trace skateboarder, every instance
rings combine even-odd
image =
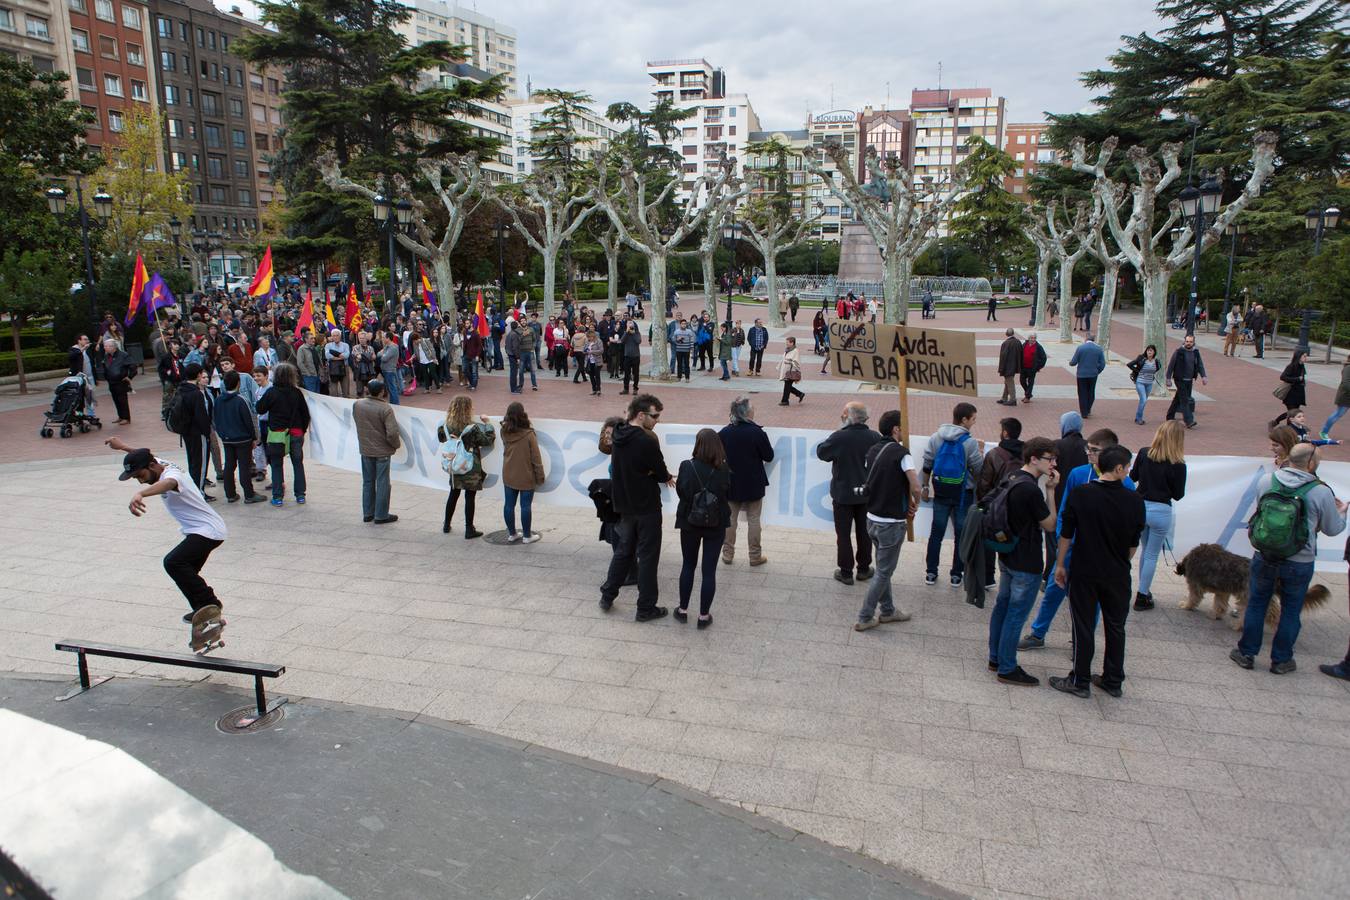
[[[183,616],[183,621],[193,624],[192,646],[195,651],[201,648],[204,627],[213,620],[219,622],[220,601],[200,574],[211,552],[221,545],[227,536],[227,529],[223,520],[207,503],[197,485],[175,464],[156,457],[147,448],[133,448],[117,437],[104,441],[111,449],[125,453],[120,481],[135,479],[145,486],[133,496],[129,504],[130,514],[140,518],[146,511],[146,498],[159,496],[168,512],[178,523],[185,538],[163,558],[164,568],[188,601],[192,611]],[[214,606],[214,612],[204,612]]]

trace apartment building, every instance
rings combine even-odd
[[[797,130],[751,132],[747,138],[747,146],[775,142],[783,145],[793,151],[786,156],[787,181],[785,185],[779,185],[777,174],[778,159],[774,154],[746,152],[743,176],[751,189],[751,199],[777,194],[784,187],[791,198],[791,209],[799,214],[807,208],[808,184],[819,180],[806,172],[802,154],[811,144],[810,133],[805,129]]]
[[[1028,182],[1040,165],[1057,162],[1056,152],[1047,145],[1043,147],[1047,127],[1047,123],[1009,123],[1006,128],[1006,136],[1003,148],[1017,163],[1017,168],[1012,175],[1005,179],[1005,187],[1008,191],[1025,199],[1029,199],[1026,195]]]
[[[71,92],[95,118],[87,133],[87,141],[94,149],[116,143],[118,134],[123,131],[126,111],[135,103],[152,110],[158,109],[157,75],[153,62],[150,15],[147,4],[138,0],[66,0],[64,5],[73,57]]]
[[[0,52],[12,58],[30,62],[37,71],[48,73],[60,71],[72,73],[75,68],[65,0],[0,0]]]
[[[866,182],[870,176],[865,169],[865,157],[870,149],[875,149],[879,159],[897,158],[908,167],[912,124],[910,111],[906,109],[889,109],[875,110],[867,105],[862,112],[859,123],[859,139],[861,150],[859,157],[857,175],[860,181]]]
[[[442,0],[406,0],[412,15],[395,28],[413,47],[429,41],[447,41],[466,47],[465,63],[485,73],[501,76],[507,98],[519,95],[516,29],[479,13],[475,10]]]
[[[740,173],[744,148],[750,134],[761,130],[758,118],[747,95],[727,92],[725,74],[702,58],[648,61],[646,68],[650,83],[651,106],[669,98],[677,108],[693,110],[691,117],[680,123],[681,131],[667,144],[681,156],[681,186],[676,196],[682,200],[690,199],[696,182],[718,161],[722,153],[735,160],[735,170]]]
[[[536,138],[535,127],[546,119],[545,111],[554,104],[536,95],[528,99],[506,101],[511,113],[511,123],[513,128],[512,153],[514,160],[514,180],[521,181],[533,173],[539,159],[530,146]],[[594,111],[587,109],[574,120],[572,131],[576,139],[573,152],[574,159],[586,161],[602,157],[622,128]]]
[[[837,110],[808,116],[807,130],[811,145],[818,153],[830,145],[841,146],[847,153],[846,168],[856,175],[861,164],[860,141],[861,116],[853,110]],[[836,241],[840,239],[843,223],[853,221],[853,210],[838,199],[819,178],[813,178],[808,186],[808,200],[813,207],[817,204],[821,206],[820,231],[822,239]],[[821,161],[826,173],[834,173],[838,167],[832,158],[822,153]]]
[[[479,157],[485,180],[491,183],[512,182],[516,164],[512,155],[512,108],[503,100],[473,100],[469,113],[460,117],[476,136],[496,141],[496,149]],[[480,84],[491,77],[486,71],[465,63],[442,65],[437,72],[424,73],[423,80],[424,85],[437,84],[452,89],[460,80]]]

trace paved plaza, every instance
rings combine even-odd
[[[504,547],[440,532],[445,492],[394,484],[395,525],[378,529],[359,522],[359,477],[311,464],[307,505],[275,508],[217,504],[232,533],[203,572],[223,598],[229,619],[228,656],[286,664],[274,692],[440,720],[664,779],[970,896],[1283,898],[1339,896],[1350,876],[1350,686],[1318,674],[1316,664],[1341,658],[1349,631],[1344,573],[1319,576],[1335,598],[1328,608],[1304,616],[1296,675],[1240,670],[1226,659],[1235,637],[1228,624],[1177,608],[1185,589],[1167,565],[1159,568],[1156,610],[1129,616],[1124,699],[1088,699],[998,684],[985,666],[988,611],[968,606],[956,588],[923,586],[922,548],[905,547],[896,576],[897,600],[914,619],[858,634],[850,629],[865,589],[832,581],[834,542],[830,532],[766,528],[764,567],[720,566],[714,628],[632,621],[634,593],[626,588],[609,616],[595,605],[608,554],[592,511],[536,506],[537,545]],[[51,645],[65,636],[177,651],[184,644],[183,601],[159,565],[177,531],[157,503],[140,522],[125,511],[131,488],[116,481],[118,459],[91,436],[41,442],[32,405],[11,397],[0,417],[1,467],[0,670],[69,676],[74,662]],[[1189,452],[1261,454],[1272,372],[1248,359],[1223,361],[1202,336],[1212,377]],[[549,384],[524,397],[533,415],[596,419],[617,410],[620,399],[607,381],[603,409],[585,412],[581,397]],[[672,420],[721,423],[728,390],[662,387]],[[831,427],[848,390],[786,409],[760,401],[762,424]],[[1022,665],[1041,679],[1068,670],[1068,613],[1062,611],[1042,650],[1021,654]],[[155,418],[158,390],[140,390],[125,439],[177,454]],[[1029,434],[1048,433],[1070,402],[1050,397],[1019,409]],[[1128,433],[1134,402],[1103,393],[1094,422]],[[660,574],[663,604],[673,605],[679,558],[673,526],[667,532]],[[180,680],[194,677],[184,670],[96,659],[95,670]],[[928,395],[916,398],[914,431],[932,429],[952,399]],[[490,491],[478,503],[479,528],[500,529],[500,498]],[[1329,366],[1309,373],[1313,407],[1330,401]],[[476,397],[486,412],[505,405],[505,385],[488,384]],[[977,437],[990,438],[998,407],[982,397]],[[1139,332],[1125,323],[1117,332],[1120,351],[1136,352]],[[1261,413],[1231,414],[1260,388]],[[242,679],[212,675],[209,681],[247,686]],[[409,773],[408,791],[428,790]]]

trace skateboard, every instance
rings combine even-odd
[[[196,611],[192,618],[189,646],[196,654],[205,654],[217,648],[224,646],[223,631],[226,622],[222,617],[222,609],[216,605],[209,605]]]

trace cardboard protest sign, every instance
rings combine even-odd
[[[901,382],[900,359],[906,360],[905,374],[908,388],[973,397],[978,395],[975,333],[921,327],[911,328],[901,325],[854,323],[836,320],[829,324],[831,362],[835,375],[899,387]]]

